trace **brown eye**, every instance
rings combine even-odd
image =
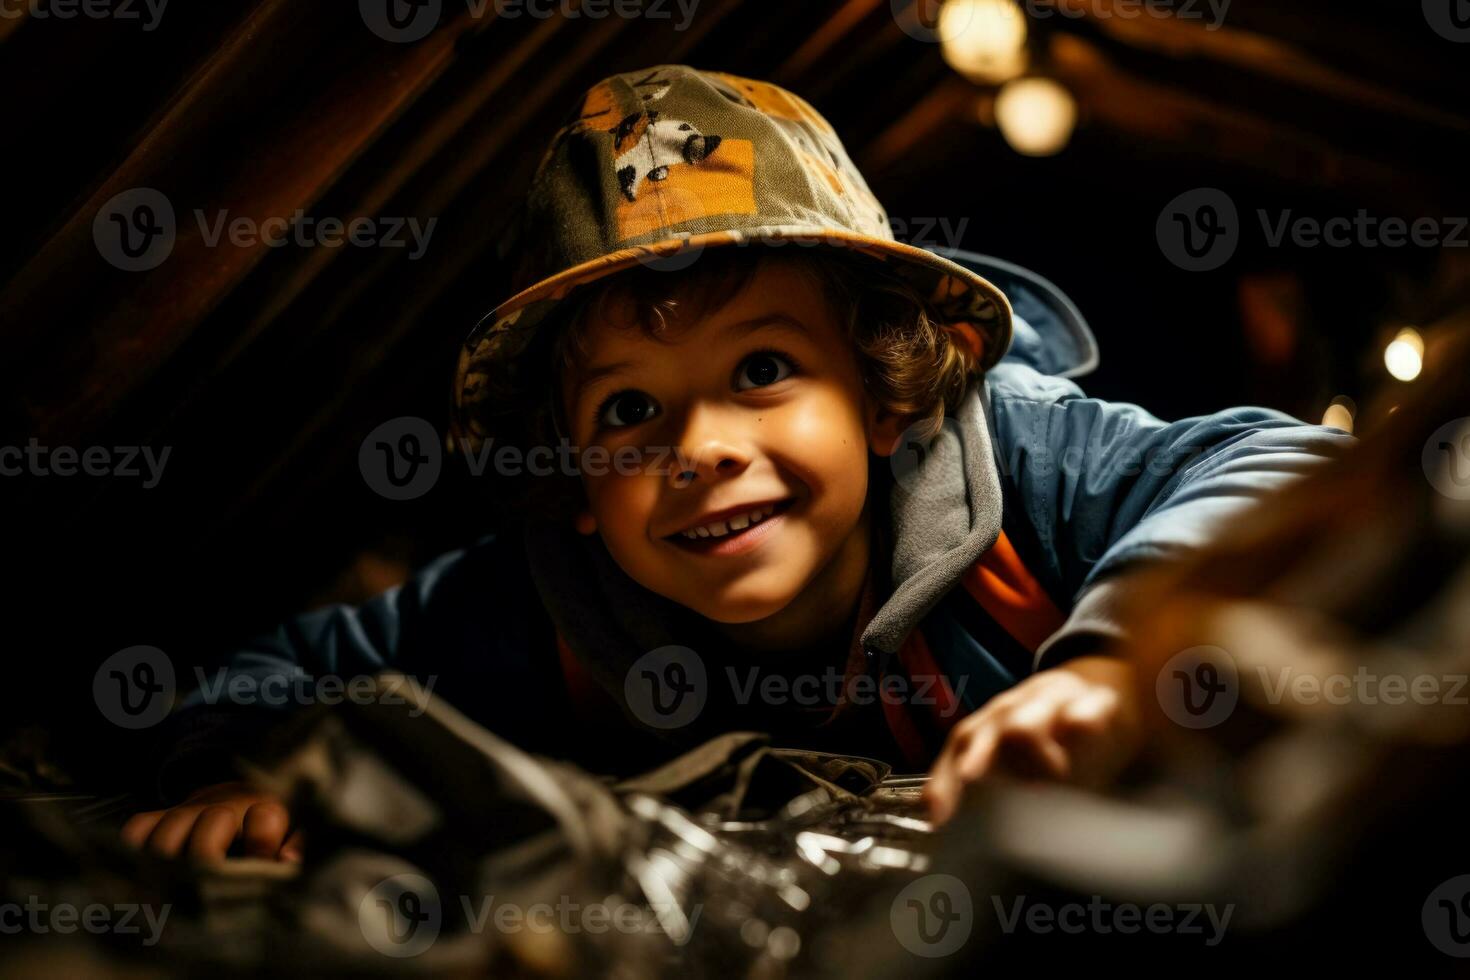
[[[739,389],[744,390],[754,387],[768,386],[786,378],[793,370],[793,363],[784,356],[771,352],[760,352],[749,357],[742,363],[737,380]]]
[[[647,420],[657,414],[657,406],[648,394],[638,391],[617,392],[604,401],[597,411],[597,423],[608,428],[617,428],[635,425]]]

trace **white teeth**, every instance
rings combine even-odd
[[[753,524],[758,523],[773,514],[777,505],[772,504],[742,515],[737,515],[725,521],[716,522],[681,532],[682,536],[692,540],[701,538],[722,537],[732,531],[742,530]]]

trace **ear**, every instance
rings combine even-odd
[[[578,512],[574,519],[574,526],[577,531],[585,536],[589,536],[597,532],[597,525],[596,520],[590,510],[585,509]]]
[[[912,423],[912,416],[894,414],[870,401],[867,411],[867,431],[869,447],[874,454],[884,457],[892,456],[900,445],[903,435]]]

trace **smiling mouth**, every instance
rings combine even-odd
[[[698,551],[712,550],[725,543],[740,539],[782,514],[795,502],[793,497],[781,501],[756,507],[744,513],[730,516],[724,519],[665,536],[666,540],[685,548]]]

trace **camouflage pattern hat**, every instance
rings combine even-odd
[[[803,99],[773,84],[680,65],[664,65],[605,78],[585,94],[573,119],[557,133],[539,165],[505,250],[515,254],[511,296],[480,321],[463,345],[453,386],[452,431],[454,444],[476,452],[486,434],[476,416],[487,391],[486,374],[496,362],[517,356],[549,314],[574,288],[637,264],[673,269],[685,268],[705,247],[791,242],[847,247],[887,262],[923,295],[952,338],[970,349],[981,368],[990,368],[1007,350],[1011,336],[1011,307],[1003,293],[985,278],[935,253],[896,241],[886,214],[828,122]]]

